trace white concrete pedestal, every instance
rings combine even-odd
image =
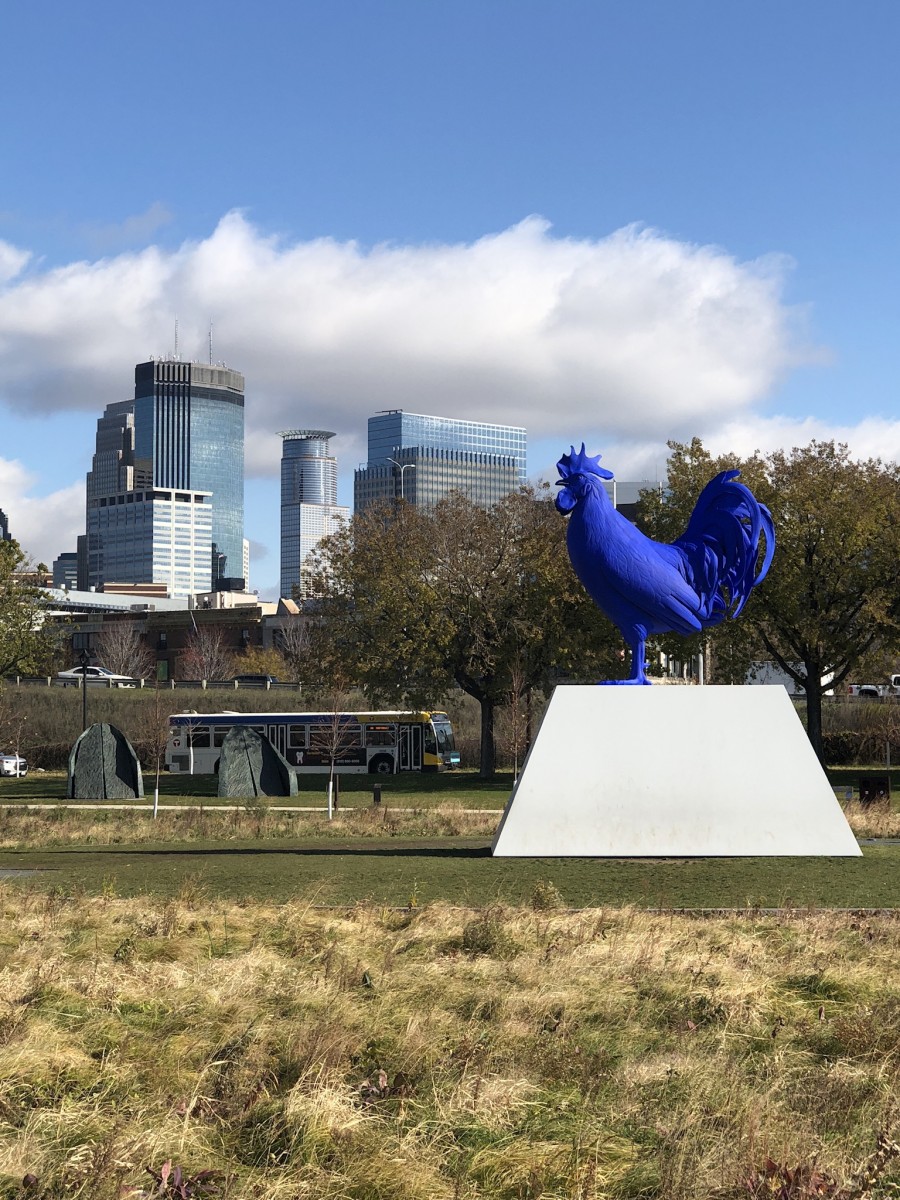
[[[783,686],[574,686],[557,687],[495,836],[491,852],[499,856],[683,857],[688,856],[859,856],[861,852]]]

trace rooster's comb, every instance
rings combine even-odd
[[[569,454],[563,454],[556,467],[563,480],[577,474],[592,474],[604,479],[613,479],[613,473],[599,465],[602,455],[592,456],[587,455],[584,441],[579,452],[573,445]]]

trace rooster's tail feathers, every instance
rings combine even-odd
[[[754,586],[761,582],[769,568],[775,548],[774,526],[768,509],[756,500],[749,488],[737,481],[738,469],[721,473],[708,483],[699,497],[685,532],[676,542],[685,553],[694,575],[694,587],[704,602],[702,618],[705,624],[717,624],[727,616],[736,617],[744,606]],[[760,564],[760,537],[764,540],[764,553]]]

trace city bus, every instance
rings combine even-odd
[[[269,740],[297,773],[328,772],[333,753],[336,772],[387,774],[411,771],[431,772],[460,766],[450,719],[443,711],[376,711],[372,712],[265,713],[186,713],[171,715],[165,755],[166,769],[173,773],[200,774],[217,773],[224,738],[233,727],[249,727]]]

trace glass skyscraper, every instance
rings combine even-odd
[[[328,442],[335,434],[327,431],[298,429],[282,432],[283,448],[281,467],[281,565],[280,596],[293,598],[295,588],[303,591],[303,565],[308,555],[321,539],[336,531],[349,514],[347,508],[337,504],[337,460],[329,453]]]
[[[220,587],[227,578],[229,591],[243,589],[244,425],[244,375],[225,367],[178,361],[152,360],[135,367],[134,421],[136,470],[149,470],[154,487],[210,492],[212,496],[213,588]]]
[[[86,485],[86,536],[79,538],[79,586],[85,588],[111,583],[166,583],[172,594],[189,595],[198,591],[243,589],[245,572],[243,521],[244,377],[224,367],[170,360],[153,360],[135,366],[135,398],[110,404],[97,424],[96,448]]]
[[[459,491],[480,506],[489,507],[527,481],[525,428],[390,410],[368,418],[368,463],[354,473],[354,504],[358,512],[374,503],[401,498],[420,507],[430,507],[451,491]]]

